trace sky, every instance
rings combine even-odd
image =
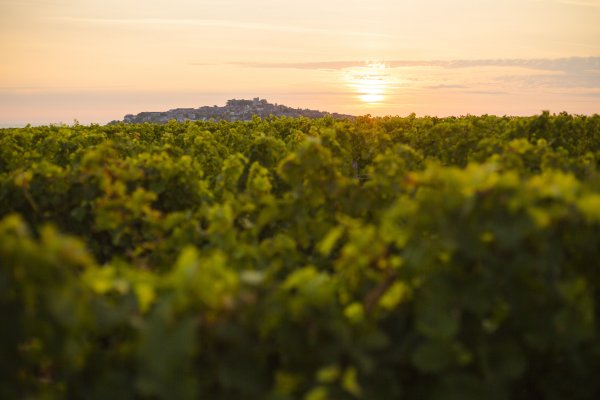
[[[530,115],[545,111],[584,114],[600,113],[600,0],[253,0],[144,0],[0,0],[0,126],[57,123],[105,123],[131,113],[224,104],[227,99],[261,97],[278,104],[358,115],[463,115],[467,114]]]

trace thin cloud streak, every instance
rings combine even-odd
[[[382,61],[381,63],[390,68],[413,67],[432,67],[455,68],[486,67],[519,67],[528,69],[550,71],[572,71],[576,72],[585,71],[600,71],[600,57],[572,57],[568,58],[544,59],[496,59],[452,60],[448,61],[436,60],[404,60]],[[325,62],[291,62],[287,63],[271,62],[231,62],[226,64],[248,67],[250,68],[299,69],[315,69],[334,70],[357,67],[364,67],[369,61],[327,61]],[[206,65],[202,63],[191,63],[191,65]]]
[[[289,63],[269,62],[232,62],[226,64],[251,68],[294,69],[323,70],[337,70],[362,66],[364,66],[365,62],[349,61],[333,61],[329,62],[293,62]],[[190,63],[193,65],[204,65],[202,64]]]
[[[510,95],[510,93],[505,91],[487,90],[468,90],[463,92],[465,92],[465,93],[481,95],[489,95],[493,96],[502,95]]]
[[[123,19],[83,18],[64,17],[59,19],[66,22],[92,24],[107,25],[136,26],[170,26],[175,27],[188,26],[212,28],[223,28],[249,30],[254,30],[278,32],[323,35],[366,37],[372,37],[377,38],[388,37],[389,35],[380,33],[372,32],[338,30],[314,28],[302,26],[282,25],[236,21],[232,20],[206,19],[178,19],[150,18],[121,18]]]
[[[537,3],[556,3],[565,5],[587,7],[600,8],[600,2],[597,0],[529,0],[530,2]]]
[[[468,86],[460,84],[441,84],[437,85],[433,85],[424,87],[426,89],[464,89],[468,88]]]
[[[484,66],[499,67],[519,67],[528,69],[550,71],[579,72],[583,71],[600,70],[600,57],[572,57],[568,58],[544,59],[498,59],[476,60],[458,60],[449,62],[444,66],[451,68],[486,67]]]
[[[314,62],[290,62],[286,63],[276,62],[231,62],[226,64],[252,68],[295,69],[335,70],[339,70],[348,68],[363,67],[369,64],[370,60],[365,61],[336,61]],[[441,61],[412,61],[404,60],[402,61],[390,61],[380,62],[390,68],[404,67],[445,66],[449,62]],[[195,62],[191,64],[196,66]],[[202,65],[200,62],[198,65]]]
[[[600,4],[598,1],[592,0],[588,1],[582,0],[559,0],[556,2],[563,4],[579,6],[587,7],[600,8]]]

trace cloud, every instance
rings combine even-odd
[[[500,95],[509,95],[510,93],[506,91],[488,90],[469,90],[464,92],[467,92],[465,93],[484,95],[491,95],[495,96]]]
[[[144,26],[155,27],[159,26],[176,27],[189,26],[198,27],[219,28],[249,30],[256,30],[289,33],[293,33],[323,35],[367,37],[387,37],[388,35],[375,32],[341,30],[317,28],[305,26],[283,25],[255,22],[247,22],[232,20],[210,19],[148,18],[83,18],[63,17],[59,19],[64,22],[107,25],[130,26]]]
[[[515,59],[493,60],[462,60],[450,62],[446,68],[504,67],[522,68],[533,72],[530,74],[500,74],[496,79],[498,83],[513,83],[523,86],[529,87],[590,88],[600,88],[600,57],[574,57],[570,58],[548,59]]]
[[[567,5],[586,7],[600,8],[600,2],[597,0],[529,0],[530,2],[539,3],[555,3]]]
[[[447,62],[444,66],[448,68],[491,67],[519,67],[528,69],[548,71],[576,72],[597,70],[600,71],[600,57],[572,57],[568,58],[544,59],[493,59],[471,60],[457,60]]]
[[[488,59],[454,60],[447,61],[437,60],[403,60],[381,61],[388,68],[415,67],[469,68],[474,67],[518,67],[535,70],[573,72],[588,71],[600,71],[600,57],[572,57],[568,58],[544,59]],[[277,62],[231,62],[230,64],[252,68],[301,69],[341,69],[359,67],[363,67],[369,63],[369,61],[346,61],[304,62],[289,62],[285,63]]]
[[[556,0],[556,2],[563,4],[579,6],[588,7],[600,8],[600,3],[596,0]]]
[[[365,62],[349,61],[333,61],[329,62],[292,62],[288,63],[272,62],[231,62],[229,64],[252,68],[262,68],[285,69],[300,69],[323,70],[336,70],[361,66],[365,66]]]
[[[498,84],[507,83],[530,87],[571,87],[600,88],[600,57],[572,57],[568,58],[544,59],[489,59],[457,60],[444,61],[438,60],[397,60],[382,62],[388,69],[409,67],[414,68],[423,68],[436,67],[444,70],[451,70],[473,68],[488,68],[492,71],[498,71],[493,81]],[[328,61],[324,62],[295,62],[285,63],[263,62],[233,62],[228,64],[251,68],[296,69],[327,70],[342,70],[356,68],[363,68],[370,63],[362,61]],[[460,89],[462,85],[450,83],[443,83],[424,87],[428,89]],[[531,73],[514,74],[514,68],[518,68],[531,71]]]
[[[464,89],[468,87],[468,86],[460,84],[438,84],[440,85],[434,85],[424,87],[427,89]]]
[[[600,88],[600,57],[591,57],[587,58],[574,58],[551,60],[531,60],[535,62],[523,63],[514,63],[510,66],[522,67],[546,73],[531,74],[526,76],[498,76],[499,81],[519,81],[530,87],[548,87],[571,88],[577,87],[584,88]]]
[[[370,61],[345,61],[306,62],[288,62],[284,63],[278,62],[232,62],[228,64],[242,66],[250,68],[263,68],[286,69],[303,69],[326,70],[339,70],[349,68],[364,67],[371,63]],[[382,62],[387,68],[391,68],[415,66],[444,66],[447,62],[439,61],[416,61],[405,60],[401,61],[388,61]]]

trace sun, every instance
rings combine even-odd
[[[358,99],[367,104],[376,104],[383,103],[390,87],[391,78],[387,72],[385,64],[378,62],[371,62],[362,67],[356,67],[349,70],[346,76],[346,80],[349,85],[357,95]]]

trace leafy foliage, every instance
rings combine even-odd
[[[97,126],[50,126],[0,130],[0,373],[0,398],[284,399],[587,399],[600,397],[595,371],[600,370],[600,171],[600,116],[542,115],[532,117],[372,118],[363,116],[355,120],[270,118],[241,122],[199,122]]]

